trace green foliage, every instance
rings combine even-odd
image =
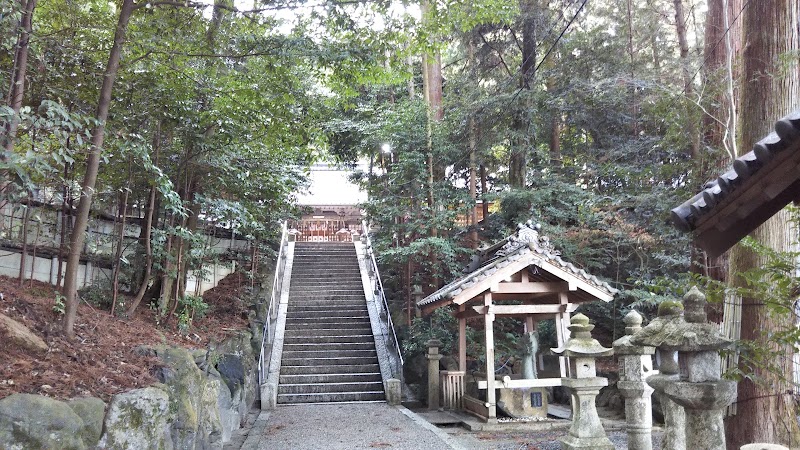
[[[61,293],[57,292],[54,295],[54,304],[52,310],[56,315],[63,316],[65,313],[66,309],[65,301],[66,299]]]
[[[195,318],[201,318],[205,316],[210,306],[204,302],[202,296],[185,295],[179,298],[178,323],[178,328],[183,334],[187,334]]]
[[[401,348],[403,352],[404,358],[410,358],[416,355],[427,353],[427,342],[432,339],[436,339],[441,342],[440,353],[446,354],[450,354],[457,349],[458,341],[458,326],[457,321],[448,308],[440,308],[433,312],[430,316],[423,318],[414,318],[411,324],[401,342]]]
[[[112,292],[110,284],[107,282],[98,282],[79,289],[78,293],[79,297],[90,305],[104,309],[110,310],[112,302]]]

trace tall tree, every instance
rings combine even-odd
[[[71,235],[64,282],[63,294],[66,298],[63,331],[69,339],[73,339],[75,335],[74,328],[78,308],[77,287],[78,268],[87,230],[89,215],[100,165],[100,158],[105,136],[105,128],[109,113],[114,83],[116,78],[129,21],[134,10],[134,0],[123,0],[119,15],[113,42],[104,74],[99,96],[96,114],[97,125],[93,129],[89,154],[87,158],[85,175],[81,187],[81,192],[74,225]]]
[[[775,119],[787,114],[800,103],[800,69],[795,55],[800,48],[800,37],[797,26],[800,0],[762,0],[757,2],[749,2],[743,13],[743,29],[744,47],[742,73],[745,82],[741,89],[740,148],[750,148],[759,139],[771,131]],[[773,368],[749,366],[742,357],[739,365],[753,376],[743,379],[738,385],[737,414],[727,419],[726,427],[729,448],[738,448],[744,444],[754,442],[770,442],[786,444],[795,449],[800,443],[798,439],[797,406],[793,393],[793,362],[794,346],[776,344],[770,340],[770,334],[776,330],[793,326],[793,317],[771,314],[761,298],[742,298],[741,339],[752,341],[775,356]],[[784,210],[774,216],[751,234],[754,239],[765,246],[781,252],[791,251],[793,243],[789,213]],[[741,274],[748,270],[764,266],[764,257],[742,246],[735,246],[730,253],[730,267],[733,286],[745,287],[746,283]]]
[[[520,0],[520,8],[522,24],[522,35],[521,56],[518,85],[520,102],[515,114],[512,127],[515,133],[515,138],[510,152],[509,163],[509,184],[515,188],[524,188],[526,183],[528,151],[531,143],[530,130],[531,125],[530,114],[530,104],[529,95],[532,90],[531,83],[535,75],[535,70],[537,62],[537,16],[540,12],[539,7],[536,0]]]
[[[4,152],[0,158],[5,161],[9,152],[13,151],[15,139],[19,122],[19,114],[23,103],[26,80],[30,38],[32,33],[33,16],[37,0],[27,0],[24,4],[21,21],[19,29],[19,34],[14,57],[14,66],[11,75],[11,81],[8,96],[8,103],[11,107],[13,111],[13,116],[9,118],[8,122],[4,131]]]

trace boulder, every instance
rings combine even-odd
[[[250,345],[251,337],[249,333],[242,332],[224,341],[217,347],[216,352],[219,356],[215,366],[222,380],[228,388],[234,405],[238,412],[240,426],[245,423],[249,409],[257,398],[259,389],[258,382],[258,372],[257,362],[258,354],[253,351]]]
[[[7,450],[43,449],[64,450],[82,450],[88,447],[82,438],[82,431],[85,425],[82,419],[66,403],[42,396],[29,394],[14,394],[0,400],[0,447]]]
[[[194,355],[186,349],[163,346],[154,348],[157,355],[166,365],[156,372],[157,379],[164,384],[169,395],[170,409],[173,413],[170,424],[173,447],[182,449],[222,448],[222,438],[220,418],[217,400],[218,392],[209,393],[215,389],[219,389],[222,384],[214,384],[196,365]]]
[[[547,418],[547,392],[545,388],[539,387],[533,388],[504,388],[498,389],[499,397],[497,403],[497,408],[505,414],[511,417],[516,418],[534,417]]]
[[[143,449],[148,448],[169,450],[174,448],[168,421],[170,417],[170,404],[168,394],[155,386],[131,391],[116,395],[111,400],[105,420],[105,431],[97,448],[120,449]]]
[[[217,392],[217,405],[219,413],[220,421],[222,428],[222,439],[225,444],[231,440],[233,431],[239,429],[242,424],[239,412],[239,405],[235,403],[228,388],[221,379],[214,379],[219,385]]]
[[[83,420],[83,426],[81,432],[81,436],[87,447],[94,447],[100,439],[102,434],[106,405],[101,399],[94,397],[82,397],[69,400],[66,404]]]
[[[217,379],[206,379],[202,386],[199,401],[200,408],[198,412],[198,436],[195,447],[196,450],[215,449],[222,449],[226,437],[230,441],[230,431],[226,432],[223,428],[218,402],[218,397],[222,391],[227,397],[227,389],[221,381]]]
[[[7,316],[0,314],[0,334],[5,334],[10,341],[28,350],[36,352],[45,352],[48,348],[47,344],[42,339],[21,323],[14,320]]]
[[[155,373],[159,381],[164,384],[169,395],[170,410],[173,414],[171,421],[171,434],[174,448],[194,450],[198,427],[198,398],[203,381],[201,372],[196,365],[192,354],[184,349],[165,346],[155,348],[157,356],[166,364]]]

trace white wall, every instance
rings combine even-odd
[[[27,239],[29,245],[54,248],[59,245],[60,216],[57,212],[48,208],[32,207],[28,224]],[[115,228],[113,222],[91,218],[89,225],[84,252],[94,255],[112,256],[116,242],[114,238]],[[234,271],[233,264],[209,263],[203,267],[203,272],[207,272],[205,279],[199,281],[196,273],[190,273],[187,280],[186,293],[199,295],[216,286],[221,279]],[[57,282],[58,262],[57,258],[35,258],[29,253],[26,258],[24,278],[31,279],[31,265],[33,265],[33,279],[53,284]],[[7,205],[0,213],[0,238],[21,242],[24,208]],[[98,281],[111,279],[111,270],[96,267],[91,263],[82,262],[78,270],[78,289]],[[241,250],[247,249],[249,244],[247,240],[209,237],[206,242],[208,255],[220,254],[230,249]],[[11,249],[0,249],[0,274],[16,278],[19,274],[21,251]],[[128,223],[125,230],[126,240],[136,241],[140,233],[140,226]],[[135,249],[135,245],[129,245],[127,256]],[[65,261],[62,265],[62,277],[66,266]]]

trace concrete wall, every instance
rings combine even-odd
[[[31,207],[28,224],[27,241],[29,245],[41,248],[57,248],[59,244],[60,217],[56,210],[40,207]],[[84,251],[86,254],[110,257],[114,254],[115,244],[115,225],[111,221],[94,218],[90,220]],[[190,294],[199,295],[216,286],[221,279],[235,270],[233,263],[227,264],[212,262],[203,267],[201,271],[189,273],[186,290]],[[15,242],[21,242],[23,234],[23,220],[25,208],[21,205],[3,207],[0,213],[0,237]],[[58,273],[58,261],[56,257],[33,257],[30,253],[26,256],[24,275],[25,279],[31,279],[31,266],[33,265],[33,280],[56,284]],[[90,262],[82,262],[78,270],[78,289],[103,280],[111,281],[112,269],[100,268]],[[211,256],[222,254],[230,250],[246,250],[249,244],[246,240],[213,237],[209,235],[206,240],[206,253]],[[21,251],[12,249],[0,249],[0,274],[16,278],[19,274]],[[126,256],[130,256],[140,233],[140,225],[127,223],[125,230],[126,246]],[[65,270],[66,262],[62,266],[62,277]]]

